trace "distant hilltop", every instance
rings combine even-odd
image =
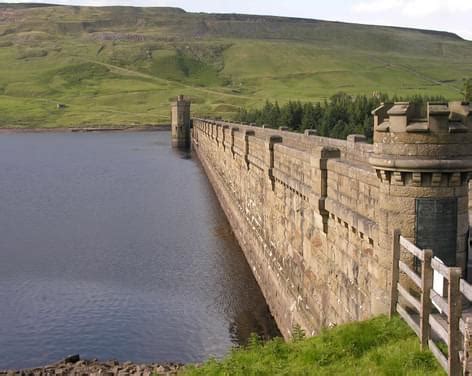
[[[146,14],[159,16],[164,14],[169,15],[173,14],[180,15],[185,15],[190,18],[198,18],[209,22],[216,21],[237,22],[242,24],[247,23],[262,23],[274,27],[283,25],[285,27],[300,27],[304,28],[316,25],[333,29],[360,28],[373,31],[390,30],[393,32],[415,32],[433,36],[458,40],[464,40],[459,35],[450,32],[418,29],[401,27],[366,25],[335,21],[326,21],[315,19],[275,16],[255,15],[231,13],[226,14],[214,13],[190,13],[181,8],[175,7],[144,7],[122,6],[106,6],[104,7],[93,7],[109,13],[125,13],[129,15],[133,14],[137,16]],[[43,3],[0,3],[0,9],[4,8],[21,9],[54,7],[65,8],[73,8],[77,9],[86,7],[72,6]],[[280,33],[280,36],[290,39],[300,39],[305,40],[302,34],[297,36],[296,30],[283,30],[280,28],[273,30],[264,30],[261,28],[258,33],[252,34],[252,38],[263,38],[267,37],[265,32],[270,31]],[[244,31],[236,27],[226,31],[236,32],[238,35]],[[219,30],[219,34],[226,34],[223,30]]]
[[[472,44],[453,33],[405,28],[366,25],[298,18],[234,14],[191,13],[179,8],[159,7],[90,7],[36,4],[0,4],[0,127],[61,127],[138,126],[150,124],[169,124],[169,104],[179,93],[190,93],[195,112],[203,116],[236,117],[241,108],[260,108],[268,100],[282,104],[292,100],[322,102],[341,91],[351,95],[372,95],[378,93],[401,96],[426,95],[455,100],[462,99],[463,80],[471,76]]]

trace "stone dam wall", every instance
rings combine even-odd
[[[376,313],[383,312],[388,303],[387,295],[388,253],[375,246],[379,240],[376,213],[379,185],[375,170],[364,162],[371,151],[371,145],[357,143],[355,136],[347,142],[237,125],[231,126],[194,120],[193,137],[194,148],[208,175],[253,271],[284,336],[289,337],[296,323],[310,334],[315,334],[323,327],[344,322],[365,319]]]
[[[289,339],[295,326],[300,326],[309,335],[314,335],[324,327],[360,320],[388,312],[391,298],[392,230],[400,229],[403,235],[413,241],[423,240],[423,247],[439,242],[448,252],[443,258],[466,270],[469,222],[468,217],[469,196],[468,181],[472,165],[470,161],[471,148],[462,148],[463,154],[456,152],[458,144],[472,141],[469,133],[449,134],[444,139],[425,137],[425,132],[405,131],[410,119],[404,114],[404,129],[396,125],[395,104],[389,119],[381,108],[376,114],[374,145],[367,144],[362,136],[352,135],[345,141],[221,121],[193,119],[192,145],[208,176],[283,335]],[[421,217],[421,208],[425,203],[433,208],[425,218]],[[423,126],[430,126],[433,134],[435,118],[433,112]],[[445,152],[440,161],[436,160],[438,150]],[[410,140],[418,156],[408,150]],[[450,236],[444,242],[441,229]],[[446,218],[441,205],[446,205]]]

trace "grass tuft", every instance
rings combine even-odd
[[[437,375],[445,375],[439,365],[429,351],[421,352],[417,337],[400,318],[396,317],[391,320],[383,316],[366,321],[339,326],[333,329],[325,329],[319,336],[306,339],[298,339],[287,343],[279,338],[264,343],[253,337],[246,347],[235,349],[225,358],[220,361],[212,359],[198,367],[192,366],[186,368],[182,374],[191,376],[200,375],[315,375]]]

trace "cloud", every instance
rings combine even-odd
[[[394,9],[398,7],[403,5],[403,0],[382,0],[374,1],[368,0],[370,1],[363,1],[353,4],[353,11],[360,13],[374,13],[383,12]]]
[[[446,1],[442,0],[365,0],[354,3],[352,8],[355,13],[382,13],[390,11],[409,17],[422,17],[440,13],[446,13],[450,15],[459,14],[472,10],[472,0],[450,0]]]

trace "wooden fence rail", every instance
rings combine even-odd
[[[430,349],[439,362],[449,375],[472,375],[472,313],[462,310],[462,300],[472,302],[472,286],[461,278],[461,269],[456,267],[448,267],[433,257],[432,250],[419,248],[401,235],[397,229],[394,233],[393,246],[393,264],[391,298],[390,315],[398,313],[416,333],[420,339],[422,349]],[[433,286],[434,273],[442,278],[445,286],[442,291],[434,291]],[[421,268],[413,269],[411,260],[416,259]]]

